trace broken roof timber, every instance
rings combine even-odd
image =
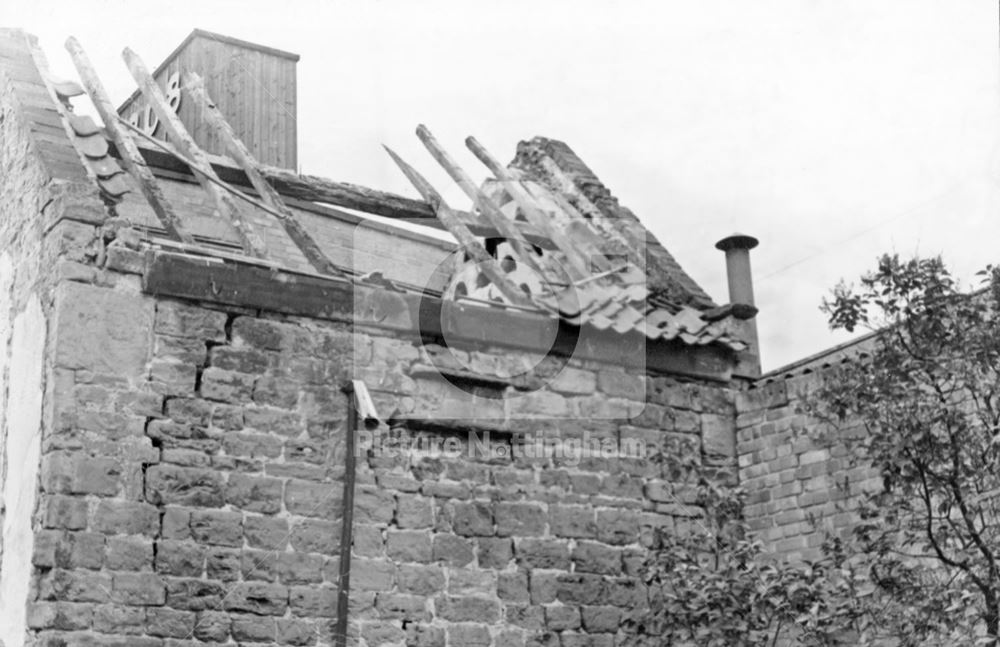
[[[146,99],[169,134],[190,160],[196,164],[197,177],[206,191],[213,199],[220,214],[231,221],[244,249],[248,254],[261,258],[266,258],[267,254],[264,241],[239,211],[231,195],[210,180],[220,180],[215,174],[207,157],[194,141],[183,124],[170,107],[159,86],[150,74],[140,57],[129,48],[125,48],[122,54],[129,70]]]
[[[371,188],[310,175],[299,174],[289,170],[270,166],[262,166],[260,171],[284,198],[327,204],[389,219],[443,230],[444,226],[438,221],[435,210],[426,202]],[[187,165],[161,149],[139,143],[139,148],[146,163],[153,168],[191,175]],[[249,186],[250,182],[243,170],[229,158],[208,154],[211,166],[220,178],[231,184]],[[453,210],[459,218],[477,237],[500,237],[499,232],[475,215],[465,211]],[[551,248],[551,241],[535,227],[519,221],[518,228],[529,242]],[[112,155],[120,158],[120,153],[112,148]]]

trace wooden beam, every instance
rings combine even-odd
[[[122,54],[129,70],[149,104],[153,109],[170,136],[180,148],[184,154],[194,162],[199,172],[197,176],[204,189],[213,199],[220,214],[231,221],[246,253],[261,258],[267,258],[266,247],[262,239],[239,211],[231,194],[206,179],[208,177],[218,178],[205,154],[195,142],[183,124],[169,105],[162,91],[138,55],[126,47]]]
[[[243,143],[236,135],[229,123],[211,100],[200,77],[194,73],[187,73],[184,78],[184,89],[200,108],[204,117],[241,167],[264,203],[269,206],[290,238],[299,248],[310,263],[319,273],[333,275],[344,275],[341,271],[321,249],[317,243],[285,205],[277,192],[263,177],[259,171],[260,165]]]
[[[592,276],[592,271],[604,272],[610,268],[610,264],[599,250],[588,244],[590,241],[571,240],[564,232],[558,229],[553,218],[543,212],[532,195],[528,193],[519,180],[478,142],[475,138],[470,136],[466,140],[467,147],[483,163],[515,201],[530,223],[539,228],[567,258],[571,267],[575,270],[574,281]]]
[[[392,219],[443,229],[433,207],[424,201],[411,199],[391,193],[310,175],[301,175],[286,169],[267,166],[260,169],[265,178],[284,196],[310,201],[326,203]],[[470,213],[452,209],[453,213],[475,235],[485,237],[497,237],[501,235],[496,229]],[[516,226],[522,237],[532,243],[547,247],[552,245],[546,236],[537,228],[526,223],[517,223]]]
[[[497,262],[448,206],[437,192],[418,172],[405,162],[391,149],[384,147],[387,152],[404,174],[426,201],[434,207],[439,219],[445,227],[458,241],[464,250],[512,304],[525,307],[536,307],[526,294],[512,282]]]
[[[434,158],[472,201],[479,211],[498,232],[511,243],[518,256],[543,278],[547,278],[547,273],[542,269],[534,251],[503,213],[475,184],[468,175],[436,140],[426,126],[420,124],[415,132]]]
[[[123,166],[137,182],[143,194],[166,231],[174,238],[188,244],[195,244],[194,238],[185,228],[170,204],[166,199],[134,140],[119,124],[117,114],[100,80],[81,45],[75,38],[71,37],[66,40],[65,46],[72,58],[85,88],[118,152]]]

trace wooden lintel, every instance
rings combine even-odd
[[[247,263],[223,262],[217,259],[161,252],[148,252],[143,279],[143,290],[150,294],[185,298],[236,306],[265,309],[286,313],[312,317],[343,320],[350,319],[354,310],[353,287],[349,281],[276,272],[269,268]]]
[[[375,287],[354,285],[343,279],[279,272],[248,262],[222,260],[160,251],[149,251],[143,276],[143,290],[149,294],[265,310],[286,314],[354,323],[358,327],[386,328],[400,335],[422,338],[439,343],[447,337],[448,344],[460,348],[508,348],[547,353],[616,365],[626,365],[653,374],[671,374],[726,383],[732,376],[733,353],[716,345],[688,346],[676,341],[644,341],[638,332],[622,335],[607,331],[574,327],[544,315],[464,305],[421,294],[391,292]]]

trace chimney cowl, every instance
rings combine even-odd
[[[718,241],[715,245],[716,249],[723,251],[736,250],[742,249],[747,250],[751,250],[759,245],[759,240],[752,236],[740,233],[734,233]]]

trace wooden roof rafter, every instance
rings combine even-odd
[[[148,166],[134,139],[122,125],[106,91],[83,48],[74,37],[69,37],[65,44],[76,67],[84,87],[103,122],[107,132],[119,153],[120,159],[126,170],[137,182],[141,191],[165,230],[174,238],[186,244],[195,244],[194,238],[186,229],[171,205],[165,197],[153,173]]]
[[[285,205],[277,191],[266,181],[261,172],[261,165],[237,136],[230,125],[208,95],[202,80],[197,74],[189,73],[184,77],[183,89],[200,106],[208,123],[216,132],[247,176],[254,188],[282,226],[289,237],[298,247],[309,262],[319,273],[340,276],[345,275],[321,249],[314,239]]]
[[[162,91],[139,56],[129,48],[125,48],[122,55],[129,70],[149,104],[170,136],[185,155],[195,164],[196,176],[204,189],[212,198],[220,215],[231,221],[245,252],[249,255],[261,258],[267,258],[267,250],[264,241],[238,209],[231,194],[220,187],[221,180],[217,176],[204,152],[196,143],[169,104]]]

